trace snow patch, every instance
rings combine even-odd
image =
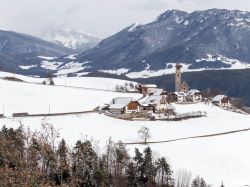
[[[133,24],[129,27],[128,32],[133,32],[137,29],[136,28],[141,24],[135,23]]]
[[[65,58],[73,60],[77,59],[76,58],[77,54],[72,54],[74,55],[70,55],[63,58]]]
[[[26,66],[22,65],[24,66],[19,66],[20,68],[26,70],[37,67],[37,65],[24,65]]]
[[[189,25],[189,21],[187,19],[184,23],[184,25]]]
[[[213,62],[220,61],[226,64],[231,65],[231,67],[227,68],[219,68],[222,69],[246,69],[250,68],[250,64],[244,63],[240,61],[237,59],[233,59],[226,57],[222,55],[219,55],[207,54],[207,57],[205,58],[197,59],[196,62],[206,61],[209,62]]]
[[[101,72],[111,74],[119,75],[127,73],[130,69],[122,68],[121,69],[113,70],[99,70],[99,72]]]
[[[39,58],[46,60],[53,60],[58,57],[54,57],[40,56],[36,56]]]
[[[86,68],[82,65],[89,63],[88,62],[82,63],[71,61],[73,62],[70,62],[66,64],[63,66],[59,67],[58,71],[54,74],[59,76],[66,75],[72,73],[76,73],[85,69]]]
[[[64,63],[62,62],[51,61],[43,60],[40,66],[41,67],[48,70],[57,70],[58,67],[62,64]]]

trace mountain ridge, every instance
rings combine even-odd
[[[16,73],[35,75],[47,74],[47,70],[40,67],[43,60],[45,59],[39,58],[42,56],[59,57],[65,55],[74,53],[73,50],[65,47],[54,44],[33,36],[21,33],[13,32],[15,31],[10,31],[0,30],[0,67],[1,71],[6,71]],[[29,66],[33,68],[22,69],[21,66]]]
[[[211,9],[203,11],[195,11],[191,13],[175,10],[169,10],[161,14],[157,19],[150,23],[143,25],[132,25],[109,37],[100,42],[96,47],[80,54],[77,60],[78,62],[92,61],[92,70],[118,70],[122,68],[128,69],[127,73],[132,72],[141,72],[147,68],[152,71],[166,69],[168,64],[179,63],[187,64],[189,69],[193,69],[202,68],[206,69],[221,68],[233,68],[231,69],[243,68],[245,64],[249,64],[250,60],[249,52],[250,52],[249,40],[250,36],[250,13],[245,11],[220,9]],[[214,56],[213,64],[207,58],[210,56]],[[217,56],[229,60],[225,61],[220,59],[216,60]]]

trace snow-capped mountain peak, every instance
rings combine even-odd
[[[47,29],[46,28],[42,35],[42,38],[45,40],[59,44],[69,48],[74,49],[80,52],[82,52],[88,49],[93,47],[98,44],[101,40],[101,37],[99,37],[89,33],[86,33],[82,31],[75,30],[71,28],[65,27],[51,27]]]

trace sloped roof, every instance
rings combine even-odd
[[[132,101],[137,101],[137,100],[131,97],[117,97],[115,98],[110,102],[109,107],[111,109],[121,109],[126,106]]]
[[[212,102],[218,102],[222,100],[224,98],[228,96],[225,95],[219,95],[215,96],[212,100]]]
[[[160,95],[163,91],[163,89],[157,88],[156,90],[155,88],[153,95]]]
[[[111,109],[121,109],[127,106],[125,105],[127,104],[113,104],[108,107]]]
[[[188,86],[187,82],[185,81],[184,80],[181,84],[181,86]]]
[[[144,87],[155,88],[159,87],[157,85],[153,84],[143,84],[140,86]]]
[[[143,104],[150,104],[155,105],[160,103],[161,99],[162,96],[158,95],[152,95],[150,96],[145,100]]]
[[[202,93],[198,90],[196,89],[191,89],[188,93],[188,95],[193,95],[198,93],[198,94]]]
[[[173,92],[178,96],[186,96],[186,93],[182,92]]]

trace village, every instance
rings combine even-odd
[[[182,81],[182,73],[181,68],[183,67],[179,64],[176,64],[175,83],[175,91],[167,91],[161,88],[154,84],[141,84],[137,85],[138,92],[142,94],[141,98],[137,100],[131,97],[117,97],[112,99],[109,104],[107,104],[101,108],[101,111],[105,113],[108,116],[121,119],[130,120],[180,120],[192,118],[205,117],[208,115],[205,111],[195,111],[187,113],[180,113],[175,109],[174,105],[177,104],[181,105],[193,104],[202,102],[216,106],[221,107],[227,110],[231,110],[233,106],[232,105],[228,96],[224,95],[217,95],[212,98],[208,98],[204,97],[200,91],[196,89],[190,89],[186,81]]]

